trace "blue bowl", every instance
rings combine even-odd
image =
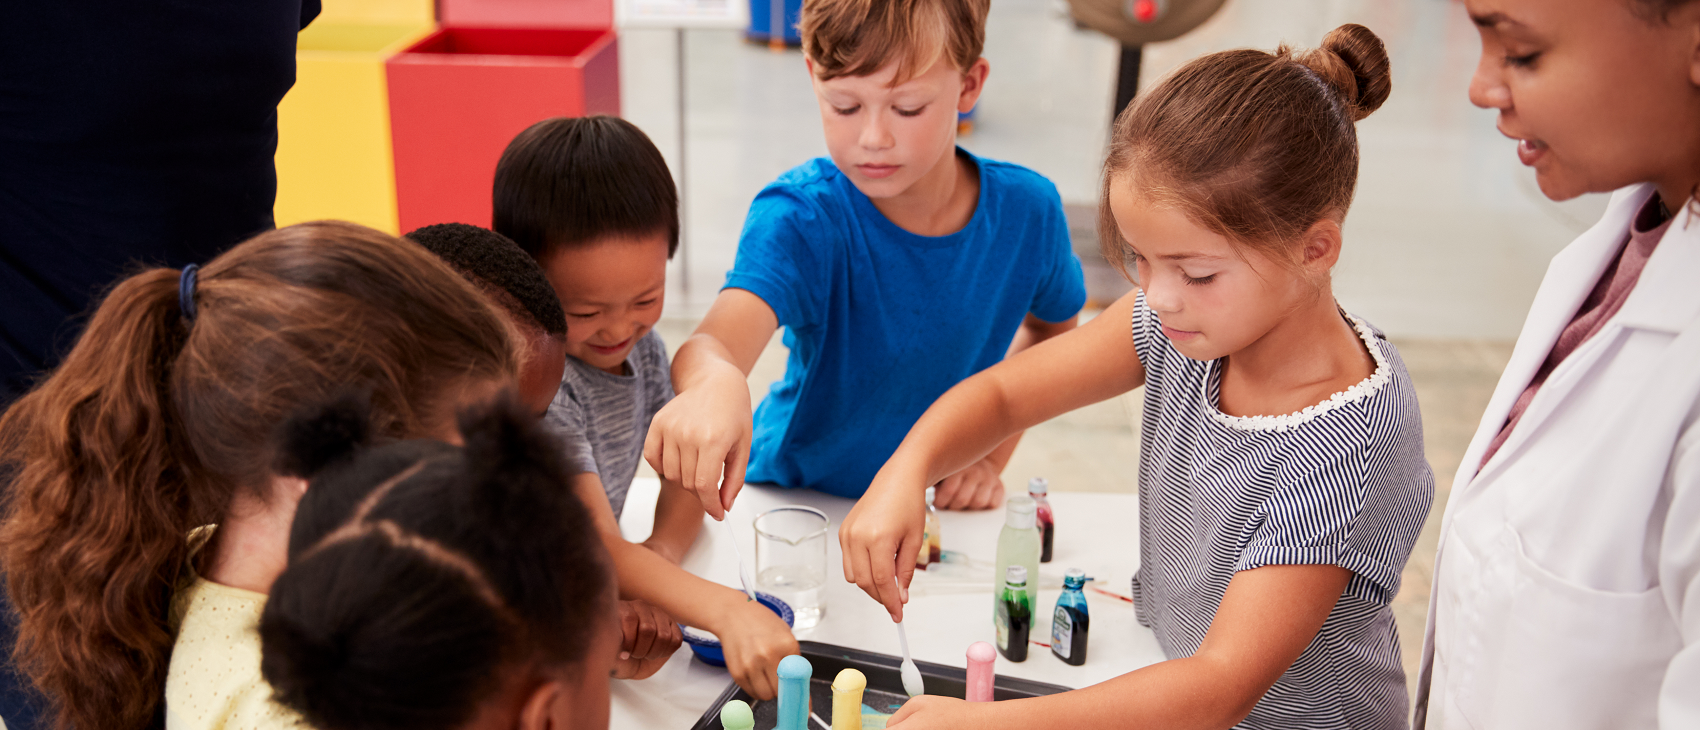
[[[684,641],[689,644],[694,654],[703,662],[716,667],[725,667],[725,658],[721,644],[717,638],[710,634],[681,626],[681,632]],[[794,613],[791,607],[783,601],[769,594],[756,592],[757,601],[774,612],[789,626],[794,626]]]

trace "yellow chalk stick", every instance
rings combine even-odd
[[[832,730],[863,730],[862,700],[867,681],[863,673],[853,668],[846,668],[836,676],[831,686],[833,699],[832,716]]]

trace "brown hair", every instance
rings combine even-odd
[[[1130,180],[1139,196],[1155,204],[1174,206],[1204,228],[1284,262],[1291,259],[1290,244],[1319,219],[1344,215],[1353,197],[1359,159],[1355,125],[1387,100],[1391,86],[1388,55],[1380,38],[1362,25],[1348,24],[1327,33],[1320,49],[1296,54],[1284,45],[1274,53],[1245,49],[1210,54],[1187,63],[1138,99],[1117,119],[1104,169],[1100,214],[1100,243],[1106,259],[1125,268],[1126,249],[1108,202],[1111,185]]]
[[[166,612],[189,555],[189,530],[222,520],[237,489],[267,496],[275,453],[274,430],[300,404],[322,402],[351,385],[371,393],[374,430],[388,435],[419,434],[451,422],[451,394],[470,379],[512,377],[518,365],[511,331],[484,297],[439,259],[412,243],[349,223],[317,222],[264,233],[231,249],[201,269],[188,312],[180,311],[180,271],[156,267],[122,280],[105,297],[62,366],[0,416],[0,467],[11,480],[0,541],[10,594],[21,618],[15,661],[51,699],[57,728],[137,728],[158,726],[172,638]]]
[[[897,63],[894,85],[925,72],[940,56],[947,58],[958,70],[965,71],[981,57],[989,0],[803,0],[799,27],[803,50],[814,65],[814,74],[823,81],[846,76],[871,75],[895,58]]]

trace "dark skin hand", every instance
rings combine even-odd
[[[667,613],[643,601],[619,601],[619,618],[621,633],[620,654],[614,666],[613,677],[623,679],[645,679],[654,674],[673,654],[683,641],[679,627]]]

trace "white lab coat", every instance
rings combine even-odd
[[[1555,369],[1493,461],[1476,468],[1510,409],[1621,245],[1633,216],[1654,190],[1643,184],[1617,191],[1601,220],[1553,259],[1505,371],[1459,469],[1441,531],[1415,725],[1447,730],[1529,728],[1700,728],[1700,378],[1700,219],[1683,205],[1619,313]]]

